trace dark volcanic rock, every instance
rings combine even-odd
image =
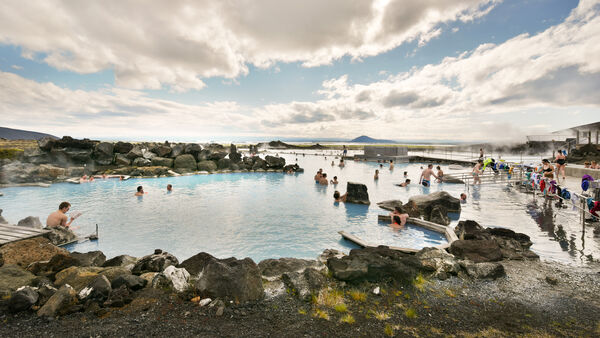
[[[409,199],[409,202],[414,202],[420,210],[423,215],[430,215],[431,211],[434,206],[438,205],[442,206],[446,208],[448,212],[460,212],[461,208],[459,199],[452,196],[445,191],[440,191],[429,194],[414,196]]]
[[[0,299],[4,296],[10,295],[14,291],[21,287],[30,285],[35,278],[35,276],[29,272],[18,266],[14,265],[5,265],[0,268]]]
[[[9,303],[9,308],[12,312],[16,312],[25,311],[31,308],[31,306],[35,305],[38,300],[39,296],[36,290],[28,286],[19,289],[12,294]]]
[[[230,159],[222,158],[224,159],[220,159],[217,163],[217,168],[220,169],[226,169],[230,168],[231,164],[231,160]]]
[[[138,157],[133,160],[132,165],[136,167],[140,167],[151,166],[152,164],[151,160],[142,157]]]
[[[431,211],[428,217],[424,218],[428,221],[443,225],[448,225],[450,224],[450,220],[448,216],[448,212],[446,208],[444,206],[440,205],[435,205],[431,210]]]
[[[496,279],[502,277],[506,275],[504,267],[501,263],[493,262],[474,263],[467,261],[463,261],[460,263],[470,277],[478,279]]]
[[[311,260],[294,258],[281,258],[277,259],[266,259],[260,262],[259,262],[258,266],[261,272],[261,275],[267,277],[272,277],[279,276],[285,273],[294,272],[300,272],[308,268],[313,268],[322,267],[321,263],[315,260]]]
[[[175,158],[178,156],[183,154],[185,149],[185,145],[183,144],[176,144],[171,147],[171,152],[170,156],[171,158]]]
[[[167,157],[172,152],[172,148],[170,146],[164,145],[159,145],[151,149],[151,151],[160,157]]]
[[[215,258],[211,255],[205,252],[201,252],[187,259],[177,266],[179,268],[184,268],[193,276],[198,276],[199,274],[210,261]]]
[[[215,161],[219,161],[219,160],[224,158],[228,155],[227,154],[226,152],[214,152],[207,156],[207,160]]]
[[[54,256],[48,261],[42,261],[33,263],[27,267],[27,270],[39,276],[45,276],[53,280],[56,273],[72,266],[78,266],[82,263],[77,259],[70,254],[60,253]]]
[[[470,220],[460,221],[454,230],[457,236],[461,239],[469,240],[470,239],[490,239],[489,234],[485,233],[484,228],[480,226],[477,222]]]
[[[137,158],[143,158],[143,154],[142,149],[138,146],[134,146],[125,156],[131,160],[133,160]]]
[[[192,143],[186,145],[184,151],[185,154],[189,154],[193,156],[195,158],[197,158],[198,154],[202,151],[202,147],[198,144]]]
[[[170,158],[159,157],[155,157],[151,159],[151,164],[154,166],[173,167],[174,160]]]
[[[42,229],[42,224],[39,218],[40,217],[28,216],[17,223],[18,226],[20,226],[37,229]]]
[[[127,142],[123,142],[119,141],[114,146],[113,150],[115,153],[126,154],[134,148],[133,144]]]
[[[54,141],[52,148],[64,148],[87,149],[93,150],[98,141],[93,141],[86,138],[82,139],[75,139],[69,136],[63,136],[63,138]]]
[[[135,275],[122,275],[115,278],[112,282],[112,288],[116,289],[124,285],[130,290],[134,291],[142,289],[147,285],[148,281],[145,279]]]
[[[217,164],[213,161],[207,161],[209,160],[204,161],[199,161],[197,167],[199,171],[207,171],[209,172],[216,171],[218,167],[217,168]]]
[[[56,227],[54,228],[49,228],[50,232],[44,235],[51,243],[55,245],[59,245],[72,242],[78,238],[75,234],[71,229],[63,227]]]
[[[234,145],[236,144],[231,144],[230,148],[229,159],[234,163],[238,163],[241,161],[242,157],[242,155],[241,154],[237,152],[237,147]]]
[[[402,208],[403,204],[403,202],[399,200],[385,200],[387,201],[378,202],[377,205],[381,208],[390,211],[394,211],[396,207]]]
[[[68,285],[64,285],[55,293],[48,300],[38,311],[37,316],[55,317],[59,315],[63,315],[69,313],[74,305],[76,305],[78,300],[76,295],[76,291],[72,287]]]
[[[96,301],[103,302],[108,299],[112,291],[111,284],[105,275],[100,275],[95,278],[80,294],[84,295],[83,299]]]
[[[325,276],[317,270],[312,268],[308,268],[301,272],[287,272],[282,275],[282,280],[290,292],[301,299],[306,299],[311,296],[312,293],[318,292],[326,282]]]
[[[131,161],[126,155],[118,153],[115,155],[114,162],[115,164],[119,166],[129,166],[131,163]]]
[[[197,167],[197,164],[194,156],[190,154],[183,154],[185,155],[180,155],[175,158],[174,164],[174,168],[177,169],[194,171]]]
[[[347,184],[347,192],[346,203],[353,203],[369,205],[370,203],[366,185],[361,183],[349,182]]]
[[[106,261],[101,265],[104,267],[112,267],[116,266],[125,267],[129,265],[133,265],[137,262],[137,258],[127,255],[120,255],[115,257],[114,257]]]
[[[141,258],[135,265],[131,273],[137,274],[141,274],[147,272],[162,272],[167,266],[172,265],[177,266],[179,263],[176,257],[166,252],[162,252],[161,250],[156,250],[154,254],[148,255]]]
[[[267,155],[266,157],[265,155],[265,162],[267,163],[267,167],[271,169],[282,169],[285,165],[285,160],[284,158]]]
[[[452,243],[449,252],[456,256],[463,259],[468,259],[476,263],[483,262],[492,262],[501,260],[503,256],[498,243],[494,240],[457,240]]]
[[[94,156],[97,157],[108,157],[112,158],[114,149],[114,145],[113,143],[105,142],[101,142],[97,144],[96,145],[94,151]]]
[[[109,307],[121,307],[132,302],[133,298],[131,294],[126,285],[122,285],[118,288],[113,290],[110,295],[108,299],[104,302],[104,306]]]
[[[75,252],[71,253],[71,257],[75,258],[79,262],[78,266],[103,266],[106,260],[106,256],[100,251],[89,251],[91,252],[83,253]]]
[[[264,294],[260,272],[257,265],[249,258],[239,260],[233,257],[221,260],[203,253],[194,259],[194,271],[201,271],[195,286],[197,291],[200,295],[215,298],[229,299],[243,302],[262,299]],[[204,261],[204,265],[200,270],[200,262]]]
[[[371,247],[362,249],[355,249],[351,250],[349,255],[341,258],[334,257],[327,260],[327,265],[334,278],[345,281],[352,282],[359,282],[364,281],[377,282],[389,279],[406,284],[410,283],[415,278],[417,274],[423,267],[417,258],[413,255],[390,249],[384,246],[380,246],[375,248]]]

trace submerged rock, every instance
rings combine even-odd
[[[346,203],[353,203],[369,205],[370,203],[366,185],[361,183],[349,182],[347,184],[347,192]]]
[[[429,194],[413,196],[408,201],[415,203],[423,215],[429,215],[434,206],[438,205],[446,208],[448,212],[460,212],[461,208],[459,199],[452,196],[445,191],[440,191]]]

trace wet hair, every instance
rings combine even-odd
[[[440,168],[439,164],[436,168],[436,169],[441,170],[441,166]]]
[[[462,200],[463,195],[464,196],[466,200],[467,195],[465,193],[461,193],[460,196]]]
[[[380,170],[376,169],[376,173],[380,172],[378,171]]]
[[[65,202],[60,203],[59,208],[59,210],[62,209],[72,206],[71,205],[69,202],[63,201]]]
[[[404,171],[404,175],[407,175],[409,173],[406,171]]]
[[[333,180],[337,180],[337,176],[332,177],[335,179]]]
[[[323,178],[326,178],[327,176],[326,172],[325,174],[324,172],[322,175]]]
[[[547,159],[543,159],[542,162],[545,163],[549,163],[549,160]]]
[[[393,223],[400,225],[401,224],[401,220],[399,216],[395,215],[394,217],[393,215]]]
[[[432,168],[433,166],[433,164],[428,164],[428,168]]]
[[[169,184],[168,183],[167,188],[172,188],[172,186],[173,185]]]
[[[402,208],[400,206],[396,206],[395,208],[394,206],[395,211],[402,213]]]
[[[340,192],[336,190],[333,195],[333,196],[335,199],[339,199],[340,197]]]
[[[406,179],[405,182],[405,183],[409,183],[412,181],[410,179]]]
[[[138,186],[137,188],[137,192],[141,192],[143,190],[143,186]]]

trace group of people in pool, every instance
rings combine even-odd
[[[328,184],[336,185],[339,183],[337,179],[337,176],[334,176],[332,180],[328,180],[327,175],[327,174],[323,172],[323,169],[319,169],[316,174],[314,178],[315,182],[321,185],[330,185]]]
[[[134,195],[135,196],[143,196],[149,193],[144,191],[143,186],[139,185],[141,186],[138,186]],[[172,185],[173,184],[167,184],[166,188],[167,192],[167,193],[171,193],[173,188]]]

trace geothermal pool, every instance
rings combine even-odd
[[[453,226],[461,219],[473,219],[485,226],[501,226],[528,234],[534,243],[532,249],[544,259],[579,264],[586,261],[585,254],[599,255],[598,240],[593,238],[591,231],[583,232],[576,212],[566,209],[555,210],[553,205],[502,185],[473,187],[468,192],[463,184],[434,184],[430,189],[417,185],[423,163],[397,164],[393,172],[384,166],[377,181],[373,180],[374,171],[380,167],[377,163],[347,161],[345,168],[337,167],[338,160],[328,156],[282,154],[288,164],[297,162],[306,172],[292,175],[277,173],[240,173],[201,175],[121,181],[110,179],[77,185],[68,183],[54,184],[50,188],[30,187],[4,188],[0,203],[5,218],[12,224],[29,215],[39,216],[42,223],[63,199],[72,203],[71,212],[78,211],[84,214],[72,224],[79,227],[75,232],[83,237],[95,231],[95,223],[99,225],[99,241],[74,244],[68,248],[74,251],[102,250],[108,258],[120,254],[143,256],[159,248],[174,254],[181,260],[203,251],[219,257],[250,257],[256,261],[268,258],[288,257],[313,258],[329,247],[348,252],[356,246],[342,239],[337,231],[344,230],[372,243],[417,248],[442,244],[446,241],[440,234],[411,226],[399,232],[377,221],[377,214],[387,214],[375,204],[386,199],[399,199],[406,202],[410,196],[444,190],[455,196],[465,191],[469,198],[460,215],[454,215]],[[347,181],[366,183],[372,206],[334,203],[332,195],[335,189],[345,193]],[[319,186],[314,183],[313,176],[322,167],[330,179],[338,175],[339,186]],[[404,170],[414,183],[405,189],[393,185],[404,181]],[[140,198],[133,196],[137,185],[143,185],[148,194]],[[167,183],[173,184],[173,193],[166,193]],[[443,165],[445,173],[454,172]]]

